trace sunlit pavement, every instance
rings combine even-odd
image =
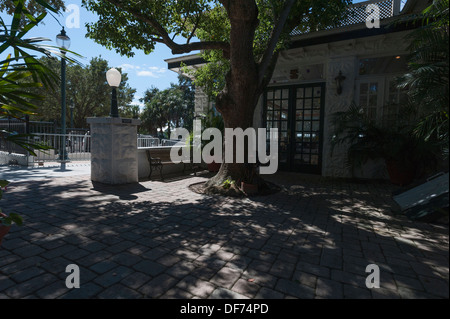
[[[285,173],[269,177],[273,181],[284,186],[282,191],[273,195],[242,199],[200,195],[188,189],[189,184],[205,181],[204,177],[187,177],[165,181],[145,181],[135,185],[110,186],[92,183],[88,174],[70,174],[57,177],[50,170],[36,172],[33,178],[19,177],[0,167],[1,176],[12,181],[0,204],[5,213],[17,212],[24,216],[24,226],[11,228],[0,249],[0,298],[448,298],[449,284],[448,225],[418,223],[393,213],[395,206],[390,194],[396,187],[381,183],[365,184],[331,180],[319,177]],[[66,287],[66,266],[74,263],[80,268],[80,289]],[[380,269],[380,288],[366,288],[366,266],[375,263]]]
[[[90,161],[85,162],[72,162],[66,163],[66,168],[63,170],[60,163],[56,162],[45,162],[43,166],[38,166],[36,163],[34,167],[12,166],[8,165],[0,166],[0,179],[4,179],[13,182],[48,179],[59,177],[65,177],[83,175],[90,175],[91,171]]]

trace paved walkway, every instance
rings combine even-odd
[[[361,184],[333,181],[318,177],[281,173],[270,178],[277,183],[283,180],[284,190],[274,195],[247,199],[237,199],[200,195],[189,191],[188,185],[205,180],[202,176],[164,182],[148,181],[135,185],[115,187],[93,184],[87,175],[76,175],[57,178],[14,182],[5,193],[1,205],[5,212],[16,212],[23,215],[26,225],[13,228],[5,238],[0,253],[0,298],[448,298],[449,284],[448,225],[435,225],[413,222],[392,212],[394,205],[389,193],[394,189],[387,184]],[[81,274],[81,289],[69,289],[65,287],[66,267],[69,263],[79,265]],[[367,265],[373,263],[381,267],[380,289],[368,289],[365,284]]]
[[[43,168],[36,165],[34,167],[12,166],[4,165],[0,167],[0,178],[13,182],[48,179],[52,178],[85,175],[90,175],[91,165],[90,167],[90,162],[70,162],[66,164],[66,169],[61,171],[61,164],[56,162],[45,162]]]

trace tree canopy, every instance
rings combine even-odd
[[[23,1],[25,9],[32,15],[38,14],[42,14],[48,10],[53,11],[58,11],[65,8],[63,0],[27,0]],[[13,14],[16,8],[12,0],[0,0],[0,10],[9,14]]]
[[[109,86],[106,80],[106,73],[109,68],[108,62],[100,57],[96,57],[91,59],[88,65],[84,66],[76,64],[66,65],[66,91],[67,107],[74,106],[73,114],[75,127],[87,127],[86,118],[94,116],[108,116],[110,111],[111,95]],[[38,113],[32,116],[33,120],[59,121],[61,116],[61,93],[59,89],[48,89],[40,92],[44,95],[44,99],[38,103]],[[122,78],[120,86],[117,92],[117,96],[119,105],[119,112],[121,116],[129,116],[134,114],[130,108],[136,90],[130,87],[128,83],[128,75],[122,72]],[[52,58],[44,57],[40,59],[41,63],[49,67],[54,73],[59,75],[60,71],[60,61]],[[70,112],[66,112],[67,116],[66,122],[69,123]]]
[[[153,87],[147,89],[141,101],[145,104],[141,117],[142,122],[141,129],[155,136],[162,134],[166,126],[167,128],[167,138],[169,138],[172,129],[183,126],[189,130],[192,130],[192,123],[194,112],[194,90],[191,82],[189,78],[180,75],[178,79],[178,84],[171,84],[170,88],[163,90]],[[161,133],[158,135],[158,129]]]
[[[87,36],[104,46],[124,55],[133,56],[135,50],[142,50],[146,53],[152,53],[157,43],[163,43],[175,54],[180,54],[201,51],[210,56],[209,62],[214,64],[218,68],[210,73],[214,81],[218,81],[215,100],[217,110],[222,114],[225,128],[250,128],[253,123],[253,114],[260,96],[271,79],[280,49],[288,47],[292,30],[303,32],[337,24],[344,16],[350,0],[221,0],[126,0],[82,0],[85,7],[98,15],[98,21],[87,25]],[[252,168],[244,163],[222,163],[219,173],[208,182],[207,190],[213,192],[222,190],[223,181],[230,178],[241,182]],[[258,182],[260,188],[267,186],[261,178]],[[232,152],[236,155],[236,147]]]
[[[248,50],[253,62],[259,65],[259,79],[261,83],[267,72],[271,73],[269,66],[275,60],[274,53],[288,44],[290,38],[289,34],[295,29],[302,31],[319,28],[338,23],[343,16],[344,10],[351,0],[307,0],[303,1],[261,0],[229,1],[184,0],[180,1],[150,0],[99,0],[82,0],[86,8],[98,14],[98,21],[87,24],[88,36],[107,48],[114,49],[120,54],[132,57],[136,48],[150,54],[153,51],[156,43],[163,43],[171,49],[173,54],[178,54],[201,50],[206,50],[208,60],[215,62],[233,61],[233,54],[232,20],[248,20],[245,29],[237,30],[236,36],[243,38],[249,30]],[[230,64],[225,63],[224,69],[228,72]],[[210,50],[220,51],[214,55]]]

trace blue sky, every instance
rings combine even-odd
[[[65,0],[66,8],[75,5],[79,10],[79,28],[71,27],[70,23],[73,22],[74,11],[65,12],[61,15],[47,16],[44,25],[40,25],[32,30],[29,34],[29,37],[37,36],[49,38],[55,45],[55,38],[61,29],[61,25],[64,25],[68,36],[71,38],[71,45],[70,49],[78,53],[84,57],[80,62],[87,64],[92,57],[100,56],[107,61],[111,67],[122,67],[123,72],[128,73],[129,83],[136,91],[134,103],[141,104],[138,100],[142,97],[146,89],[152,86],[162,89],[169,87],[171,82],[177,83],[177,74],[167,69],[167,64],[164,59],[175,57],[165,45],[161,44],[157,44],[155,51],[149,55],[146,55],[141,51],[136,50],[134,58],[129,58],[120,55],[113,50],[109,50],[89,39],[85,37],[86,32],[85,23],[96,21],[96,16],[92,13],[85,10],[81,5],[81,0]],[[7,22],[10,18],[1,13],[1,15]],[[355,0],[354,4],[363,0]]]
[[[61,29],[61,25],[65,26],[67,34],[71,39],[71,43],[70,50],[76,52],[85,58],[77,59],[84,64],[88,64],[91,58],[99,56],[108,61],[109,66],[114,67],[122,67],[122,71],[128,73],[129,85],[137,90],[134,103],[139,104],[138,99],[143,96],[144,91],[153,85],[161,89],[169,87],[171,82],[177,83],[177,74],[167,69],[167,64],[164,59],[175,57],[165,45],[157,44],[155,51],[149,55],[145,55],[142,51],[136,51],[134,58],[128,58],[117,53],[113,50],[109,50],[89,39],[85,37],[86,32],[85,23],[96,21],[96,16],[92,13],[87,11],[81,7],[81,0],[69,0],[65,2],[66,7],[72,4],[76,5],[80,11],[80,28],[70,28],[71,16],[70,16],[73,11],[59,15],[47,16],[44,20],[45,25],[40,25],[29,32],[28,37],[44,37],[52,40],[48,44],[55,45],[55,38]],[[12,18],[2,13],[1,16],[6,21],[10,21]],[[65,21],[68,17],[70,22]]]

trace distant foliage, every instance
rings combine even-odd
[[[111,98],[111,89],[106,80],[106,72],[113,66],[109,66],[107,61],[99,57],[94,57],[87,65],[69,64],[66,67],[66,102],[67,106],[66,119],[66,123],[70,123],[70,107],[74,106],[73,112],[74,122],[74,126],[79,128],[87,126],[86,118],[96,116],[108,116],[110,112]],[[32,120],[56,121],[60,122],[61,114],[61,92],[58,85],[58,87],[40,91],[44,98],[43,100],[38,102],[38,113],[32,116]],[[137,117],[136,109],[132,107],[132,103],[136,90],[130,87],[128,83],[128,74],[122,73],[121,83],[117,91],[118,104],[119,108],[119,115],[125,117]],[[39,61],[52,70],[55,74],[60,75],[61,64],[59,59],[42,57]]]
[[[29,13],[33,15],[45,13],[49,8],[53,8],[56,11],[58,11],[65,8],[64,1],[62,0],[44,0],[46,1],[38,0],[24,0],[24,6]],[[11,15],[14,13],[15,8],[14,1],[10,0],[0,0],[0,9],[1,11]]]
[[[160,90],[154,87],[147,89],[144,96],[141,100],[145,105],[140,117],[142,121],[141,129],[153,135],[167,138],[170,137],[170,131],[180,126],[192,131],[192,124],[194,112],[194,97],[195,91],[189,78],[181,76],[179,76],[177,85],[172,83],[170,88],[164,90]],[[163,134],[164,130],[167,133]]]

